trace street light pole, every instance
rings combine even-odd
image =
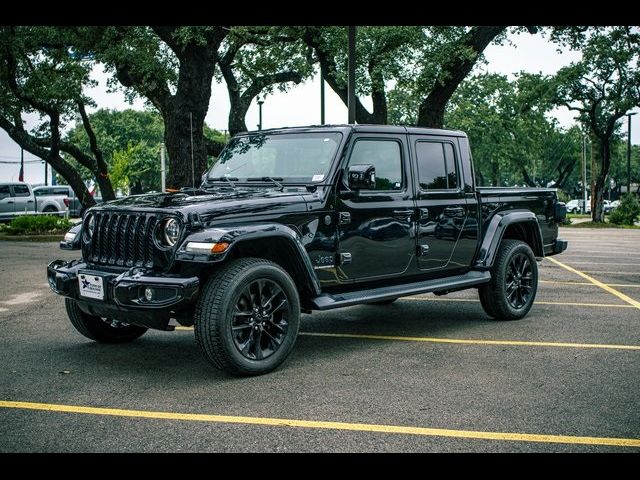
[[[258,130],[262,130],[262,106],[264,102],[264,99],[261,99],[257,101],[259,108],[259,117]]]
[[[628,131],[627,154],[627,193],[629,194],[631,191],[631,116],[635,115],[637,112],[625,114],[628,118]]]

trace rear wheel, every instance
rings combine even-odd
[[[43,209],[43,213],[51,214],[56,213],[59,211],[53,206],[49,205]]]
[[[196,307],[195,322],[195,333],[196,339],[206,358],[216,367],[230,374],[242,376],[259,375],[274,370],[286,359],[292,350],[298,333],[300,318],[300,302],[295,284],[286,271],[273,262],[256,258],[243,258],[232,262],[214,275],[203,288]]]
[[[136,339],[145,333],[149,329],[116,320],[87,314],[80,309],[75,301],[67,298],[65,298],[65,306],[69,319],[78,332],[90,339],[102,343],[126,343]]]
[[[528,313],[534,302],[537,291],[538,277],[538,270],[535,257],[529,245],[519,240],[503,240],[491,271],[492,275],[491,281],[479,288],[480,301],[486,313],[497,320],[514,320],[522,318]]]

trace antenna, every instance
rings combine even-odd
[[[196,188],[195,187],[195,168],[194,157],[193,136],[193,129],[192,112],[190,112],[190,123],[191,145],[191,155],[192,177],[192,187]]]

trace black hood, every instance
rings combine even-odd
[[[103,203],[93,209],[102,210],[144,211],[155,210],[179,212],[185,215],[192,213],[198,213],[204,220],[227,215],[233,215],[283,213],[306,211],[306,204],[300,190],[290,191],[279,191],[268,188],[247,188],[239,187],[233,190],[229,189],[223,189],[212,191],[197,190],[192,192],[158,193],[130,196]]]

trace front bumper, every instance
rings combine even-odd
[[[50,288],[56,293],[76,300],[81,310],[88,314],[112,318],[147,327],[166,330],[173,312],[191,309],[198,295],[199,277],[181,277],[173,275],[160,275],[150,270],[136,267],[120,273],[97,270],[80,261],[75,260],[70,262],[56,260],[47,266],[47,276]],[[104,299],[100,300],[79,296],[78,273],[84,273],[103,277]],[[153,290],[153,297],[150,301],[145,298],[145,291],[148,287]]]

